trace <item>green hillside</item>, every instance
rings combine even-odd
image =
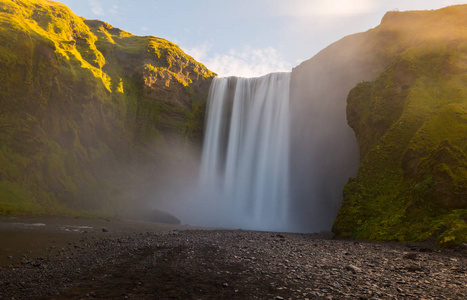
[[[352,89],[347,100],[347,121],[355,132],[360,150],[360,164],[357,176],[349,180],[344,190],[344,199],[332,230],[340,236],[374,240],[415,241],[435,239],[439,246],[450,246],[467,241],[467,34],[467,4],[434,11],[418,12],[390,12],[384,18],[380,26],[366,33],[369,44],[378,36],[385,35],[392,36],[395,43],[388,47],[379,48],[380,53],[392,54],[384,70],[375,80],[362,82]]]
[[[65,5],[45,0],[0,0],[0,214],[76,214],[113,215],[129,210],[153,188],[167,163],[171,158],[174,144],[185,146],[199,144],[203,129],[205,100],[211,79],[215,75],[182,51],[177,45],[161,38],[136,36],[100,21],[92,21],[76,16]]]
[[[215,75],[171,42],[160,38],[136,36],[97,20],[87,20],[75,15],[64,5],[46,0],[0,0],[0,214],[30,214],[112,216],[132,213],[150,198],[159,197],[176,164],[183,165],[190,156],[199,154],[204,124],[205,102],[211,80]],[[366,32],[349,36],[331,45],[293,70],[291,86],[291,170],[292,196],[297,202],[294,212],[303,219],[310,216],[316,202],[326,212],[309,218],[309,227],[331,222],[342,199],[337,192],[356,168],[358,151],[360,155],[359,173],[345,184],[342,203],[332,229],[338,236],[372,240],[421,241],[432,239],[440,246],[451,246],[467,241],[467,5],[457,5],[434,11],[388,12],[379,26]],[[314,151],[319,151],[320,163],[316,162]],[[313,114],[327,116],[316,119]]]

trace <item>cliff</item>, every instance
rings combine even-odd
[[[391,48],[376,47],[383,55],[384,66],[377,77],[360,83],[349,92],[346,112],[348,123],[356,133],[360,157],[360,163],[356,177],[351,178],[344,188],[344,198],[332,230],[340,236],[374,240],[421,241],[432,239],[440,246],[450,246],[467,241],[467,71],[467,5],[450,7],[436,11],[416,12],[391,12],[386,14],[380,26],[365,34],[367,43],[382,35],[391,35]]]
[[[130,211],[157,186],[170,162],[178,159],[176,150],[200,145],[203,129],[205,100],[211,79],[215,75],[171,42],[151,36],[136,36],[100,21],[84,19],[75,15],[65,5],[45,0],[0,0],[0,214],[80,214],[113,215]]]
[[[375,240],[418,241],[435,238],[439,246],[447,246],[465,242],[467,237],[466,226],[466,125],[466,85],[467,5],[457,5],[433,11],[387,12],[379,26],[366,32],[350,35],[331,45],[293,70],[291,88],[291,109],[293,116],[291,127],[292,206],[300,220],[314,230],[323,230],[332,227],[336,236]]]
[[[294,204],[292,208],[304,225],[314,231],[330,230],[343,198],[342,190],[350,176],[355,176],[359,162],[359,151],[355,135],[347,123],[346,112],[348,92],[361,81],[373,80],[389,65],[391,61],[404,47],[399,41],[399,33],[388,24],[365,32],[348,36],[332,44],[292,70],[290,109],[293,116],[291,123],[291,191]]]
[[[164,201],[164,186],[176,182],[182,186],[183,174],[174,172],[178,165],[189,170],[190,156],[200,150],[207,92],[214,74],[170,42],[161,38],[136,36],[98,20],[86,20],[75,15],[65,5],[45,0],[0,0],[0,214],[118,215],[135,213],[150,200]],[[292,213],[297,227],[318,231],[332,227],[335,235],[360,239],[406,241],[435,240],[440,247],[467,242],[467,88],[467,5],[458,5],[435,11],[387,12],[379,26],[366,32],[349,36],[331,45],[293,70],[291,84],[291,173]]]

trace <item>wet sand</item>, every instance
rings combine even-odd
[[[27,257],[41,257],[55,255],[63,248],[73,243],[80,243],[84,237],[92,239],[101,238],[117,238],[123,236],[149,232],[158,233],[163,233],[178,229],[180,230],[189,228],[186,226],[172,225],[128,220],[108,220],[96,219],[57,217],[28,217],[20,216],[16,217],[4,216],[0,216],[0,267],[21,262],[22,258]]]

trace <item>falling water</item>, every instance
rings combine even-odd
[[[203,197],[211,200],[210,204],[214,210],[213,215],[207,216],[209,225],[251,229],[287,231],[289,222],[289,101],[290,73],[273,73],[257,78],[215,78],[211,86],[208,102],[207,119],[201,169],[201,188]]]

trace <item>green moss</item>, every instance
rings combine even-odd
[[[200,137],[193,132],[198,132],[205,90],[214,74],[180,50],[175,44],[160,38],[136,36],[100,21],[86,20],[75,15],[65,6],[56,2],[40,0],[1,0],[0,5],[0,97],[2,101],[0,108],[0,171],[0,194],[5,200],[0,200],[0,213],[88,215],[115,215],[131,208],[134,201],[154,187],[158,171],[157,166],[168,159],[155,150],[165,146],[165,136],[174,132],[191,143]]]
[[[36,204],[32,196],[19,185],[17,183],[6,181],[0,181],[0,214],[18,214],[26,211],[30,213],[34,213],[35,211],[40,212],[44,209]]]
[[[467,221],[466,223],[467,216],[467,212],[466,208],[461,210],[455,210],[451,213],[444,217],[444,219],[440,222],[445,226],[446,230],[437,237],[436,244],[441,247],[445,247],[449,248],[459,244],[467,242]]]
[[[357,177],[348,182],[344,190],[344,200],[332,229],[339,235],[371,240],[420,241],[435,237],[438,246],[451,246],[465,241],[466,222],[460,216],[467,207],[467,139],[467,105],[463,48],[451,49],[445,39],[426,44],[410,47],[393,59],[393,63],[374,81],[360,83],[349,93],[347,113],[350,126],[354,129],[360,149],[361,161]],[[459,66],[464,71],[459,73]]]
[[[185,112],[186,121],[183,125],[183,132],[185,136],[189,139],[198,138],[196,139],[201,139],[204,131],[204,124],[206,108],[206,102],[203,100],[207,98],[207,92],[200,94],[195,94],[191,86],[186,86],[186,91],[192,99],[192,105],[191,110]]]

